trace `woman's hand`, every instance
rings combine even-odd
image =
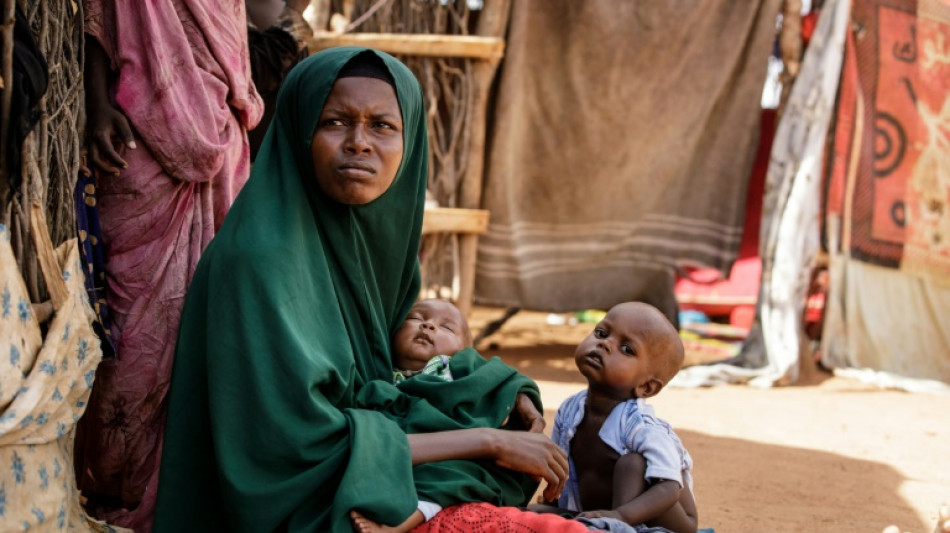
[[[111,105],[107,104],[100,106],[91,105],[87,103],[88,129],[88,152],[89,162],[103,171],[116,175],[123,169],[128,166],[121,154],[126,146],[132,149],[136,148],[130,126],[125,116]]]
[[[546,425],[543,415],[539,412],[529,397],[523,393],[518,393],[515,402],[513,412],[518,416],[526,430],[532,433],[541,433]]]
[[[127,165],[121,154],[125,148],[136,148],[131,128],[125,116],[110,103],[108,85],[110,75],[109,68],[109,58],[97,40],[90,36],[86,37],[86,68],[84,78],[86,97],[87,135],[87,149],[88,161],[91,165],[111,174],[118,175]]]
[[[496,443],[492,454],[494,462],[499,466],[531,475],[537,480],[544,479],[547,484],[543,492],[544,498],[549,501],[557,500],[562,492],[568,477],[568,459],[566,453],[546,436],[540,433],[533,433],[514,431],[497,430]]]

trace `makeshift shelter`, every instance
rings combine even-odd
[[[829,274],[824,321],[818,356],[825,366],[881,384],[913,390],[950,390],[950,335],[945,318],[950,310],[950,283],[947,240],[950,165],[945,164],[948,134],[950,11],[945,1],[880,2],[875,0],[827,1],[775,136],[767,182],[761,244],[763,271],[755,324],[737,363],[689,368],[676,379],[681,386],[743,381],[762,386],[796,381],[800,363],[814,360],[814,345],[806,338],[803,325],[809,287],[815,271],[825,268],[821,259],[826,252]]]

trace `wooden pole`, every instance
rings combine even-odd
[[[3,0],[2,22],[0,20],[0,38],[2,42],[3,56],[0,60],[2,64],[0,75],[4,83],[4,87],[0,93],[0,129],[0,206],[5,204],[9,191],[9,161],[7,153],[7,142],[9,133],[10,119],[9,115],[12,101],[12,92],[13,88],[12,79],[12,62],[14,38],[15,10],[15,0]],[[9,227],[10,221],[5,215],[1,222]],[[10,212],[4,208],[3,213]]]
[[[472,68],[474,83],[472,97],[469,103],[470,137],[468,156],[468,164],[461,183],[459,194],[459,207],[469,209],[479,209],[482,197],[486,136],[488,96],[500,58],[492,58],[487,60],[475,61]],[[472,308],[478,240],[478,234],[462,234],[459,238],[459,292],[457,304],[463,315],[468,316]],[[479,18],[477,32],[478,36],[504,39],[510,14],[511,0],[486,0]]]
[[[395,55],[405,55],[421,57],[455,57],[497,60],[504,55],[504,43],[502,39],[472,36],[416,34],[366,33],[353,33],[343,34],[328,32],[316,32],[310,46],[310,51],[315,52],[323,49],[340,46],[364,46],[374,48]]]
[[[803,48],[801,26],[801,12],[802,4],[801,0],[784,0],[782,8],[782,24],[779,39],[780,52],[783,63],[783,71],[780,77],[782,84],[782,92],[779,105],[778,115],[781,116],[788,98],[792,86],[800,68]]]
[[[315,32],[325,31],[329,27],[330,11],[330,0],[311,0],[311,4],[310,4],[314,14],[314,21],[312,25]]]

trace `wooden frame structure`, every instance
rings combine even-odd
[[[487,229],[488,212],[479,209],[481,203],[486,139],[487,107],[490,89],[499,63],[504,55],[505,42],[504,37],[510,13],[510,0],[485,0],[479,17],[475,35],[428,35],[424,34],[336,33],[317,31],[309,47],[311,52],[335,46],[369,46],[392,54],[427,57],[444,57],[473,59],[472,67],[474,96],[469,103],[470,130],[469,157],[459,191],[458,212],[448,215],[453,208],[427,209],[424,232],[450,232],[459,234],[459,291],[456,304],[467,317],[470,313],[474,294],[475,269],[477,258],[478,235]],[[313,0],[314,8],[323,9],[320,0]]]

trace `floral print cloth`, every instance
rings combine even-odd
[[[61,277],[68,295],[51,318],[44,338],[36,318],[10,245],[10,234],[6,227],[0,225],[0,374],[0,528],[4,531],[115,531],[107,525],[88,519],[81,508],[73,468],[72,451],[76,422],[84,412],[101,354],[99,342],[91,327],[92,312],[87,301],[76,241],[71,240],[55,251],[62,269],[52,275]],[[57,282],[47,273],[48,284]]]

